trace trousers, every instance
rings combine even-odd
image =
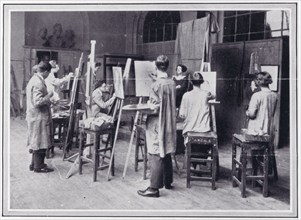
[[[163,186],[171,185],[173,181],[173,176],[172,161],[171,154],[168,154],[163,158],[160,157],[159,154],[149,154],[150,166],[150,175],[151,173],[150,181],[150,187],[155,189],[159,189],[164,187]]]
[[[32,153],[32,158],[31,165],[36,171],[36,169],[40,169],[43,168],[44,164],[44,162],[46,154],[46,149],[40,149],[38,150],[34,150]]]

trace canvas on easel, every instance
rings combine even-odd
[[[153,61],[134,61],[135,71],[135,82],[136,96],[139,97],[149,97],[150,90],[151,88],[151,84],[153,83],[153,79],[151,78],[151,74],[155,74],[156,72],[155,62]]]
[[[205,83],[201,84],[201,89],[208,91],[215,95],[216,95],[216,85],[217,75],[215,71],[211,71],[211,68],[210,63],[204,62],[202,62],[201,66],[200,71],[203,77]]]
[[[124,90],[123,85],[122,68],[120,67],[113,67],[113,74],[114,86],[115,94],[117,98],[124,99]]]

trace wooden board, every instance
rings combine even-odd
[[[155,62],[153,61],[134,61],[135,71],[135,80],[136,96],[139,97],[148,97],[150,93],[151,84],[154,82],[150,76],[151,73],[156,73]]]
[[[124,90],[123,85],[122,68],[120,67],[113,67],[113,74],[114,86],[115,94],[117,98],[124,99]]]

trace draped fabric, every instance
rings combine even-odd
[[[199,19],[193,20],[187,22],[179,23],[177,31],[177,36],[175,44],[175,52],[178,56],[178,63],[181,63],[187,66],[191,70],[195,71],[200,69],[202,59],[204,58],[204,54],[206,42],[206,40],[208,33],[208,17],[204,17]]]
[[[151,88],[150,99],[153,104],[159,104],[160,108],[159,110],[159,114],[152,115],[148,115],[146,123],[146,135],[147,147],[148,153],[153,154],[159,154],[161,158],[164,158],[167,154],[175,152],[176,144],[176,116],[175,97],[176,93],[175,86],[175,82],[171,79],[163,78],[159,78],[154,83]]]
[[[159,143],[160,157],[165,157],[166,154],[173,153],[175,152],[176,140],[176,118],[175,97],[176,93],[175,86],[174,82],[169,81],[171,82],[170,83],[162,85],[162,89],[160,91],[161,103],[160,101],[159,120],[159,128],[158,137]]]

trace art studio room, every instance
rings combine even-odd
[[[298,207],[297,88],[297,51],[298,47],[297,24],[299,1],[268,3],[215,3],[211,2],[187,3],[90,3],[37,3],[33,1],[22,4],[2,1],[3,37],[3,97],[2,198],[2,217],[94,217],[109,218],[113,217],[218,218],[298,218]]]

